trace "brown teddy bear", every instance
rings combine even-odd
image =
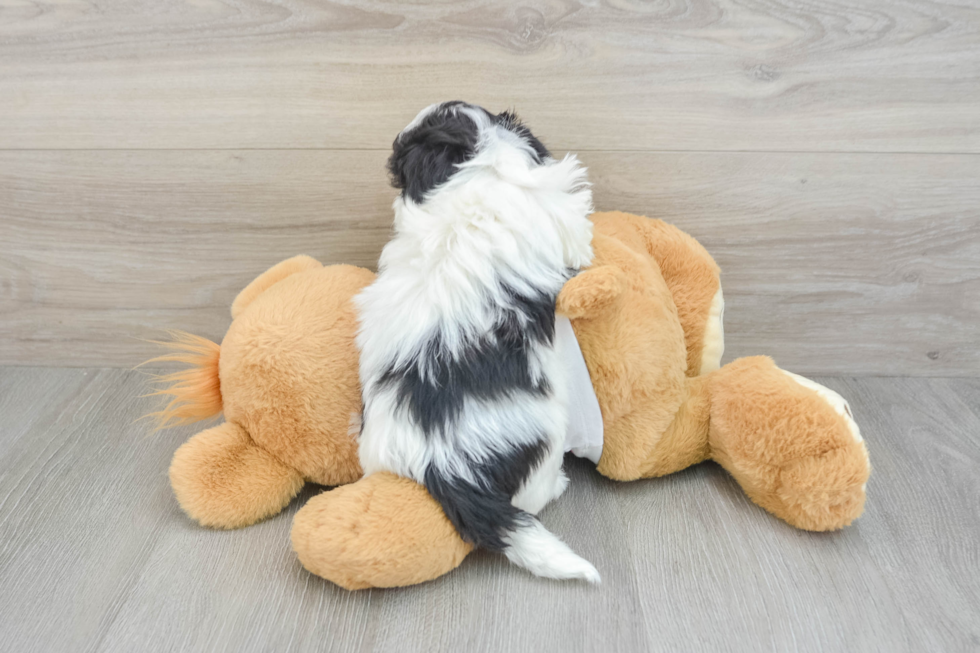
[[[198,433],[176,451],[170,470],[171,484],[184,511],[204,526],[240,528],[280,512],[308,481],[337,488],[314,497],[296,514],[292,532],[293,546],[305,568],[348,589],[400,586],[431,580],[457,567],[470,550],[423,486],[385,472],[362,479],[355,436],[361,406],[353,297],[375,278],[370,270],[346,265],[323,266],[312,258],[300,255],[274,266],[247,286],[232,304],[233,321],[221,344],[178,333],[170,353],[153,360],[189,363],[189,369],[161,377],[171,401],[158,415],[162,424],[187,423],[223,412],[226,422]],[[567,282],[558,299],[556,311],[570,317],[602,414],[603,443],[596,471],[612,479],[625,481],[667,475],[709,459],[728,470],[754,502],[797,528],[820,531],[842,528],[862,513],[870,467],[865,447],[846,401],[831,390],[778,368],[769,357],[749,357],[719,367],[723,346],[723,303],[717,264],[696,240],[662,221],[614,212],[594,214],[593,266]]]

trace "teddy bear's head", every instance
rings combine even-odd
[[[219,367],[221,395],[226,419],[241,426],[258,445],[314,483],[333,485],[352,482],[361,476],[355,438],[361,400],[358,373],[358,355],[354,338],[357,326],[353,297],[374,279],[374,274],[367,269],[346,265],[334,265],[309,269],[289,275],[264,289],[238,312],[221,345]]]

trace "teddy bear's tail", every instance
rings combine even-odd
[[[171,341],[151,341],[169,351],[147,361],[143,365],[168,362],[180,363],[189,366],[182,370],[164,375],[154,375],[153,382],[160,386],[145,396],[161,396],[170,397],[169,403],[160,410],[146,415],[156,420],[158,429],[187,424],[218,415],[222,410],[222,399],[218,372],[219,368],[220,345],[205,338],[181,331],[170,331]]]

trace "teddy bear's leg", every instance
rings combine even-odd
[[[324,492],[310,500],[295,516],[292,532],[293,547],[304,567],[311,572],[347,589],[406,586],[434,579],[452,570],[460,564],[472,547],[461,539],[439,505],[422,486],[408,479],[382,471],[353,483]]]
[[[670,425],[664,430],[646,456],[639,475],[643,478],[657,477],[671,474],[706,460],[710,457],[708,438],[710,419],[710,389],[709,376],[688,377],[685,381],[683,400],[678,408]]]
[[[596,213],[592,217],[596,232],[617,238],[635,250],[649,255],[656,261],[673,298],[684,333],[687,350],[687,376],[693,376],[708,373],[719,368],[724,349],[723,313],[724,303],[720,280],[720,269],[705,248],[692,237],[674,226],[661,220],[619,212]]]
[[[709,441],[711,456],[733,475],[754,502],[796,527],[818,531],[833,530],[848,525],[861,514],[865,500],[865,486],[870,473],[870,465],[865,447],[848,405],[837,393],[806,379],[781,370],[767,356],[740,359],[709,375],[711,398]]]
[[[249,525],[278,513],[293,499],[305,483],[299,472],[283,464],[253,442],[244,429],[234,423],[226,422],[218,426],[202,431],[191,438],[176,451],[169,472],[172,487],[182,509],[192,518],[205,526],[230,529]]]

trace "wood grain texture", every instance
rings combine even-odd
[[[590,175],[595,187],[595,204],[666,219],[696,237],[720,263],[725,300],[726,362],[743,355],[770,354],[784,367],[812,374],[936,375],[980,376],[980,210],[980,156],[861,154],[716,153],[704,154],[589,153]]]
[[[0,629],[5,650],[20,651],[336,651],[606,651],[619,650],[972,651],[980,644],[980,519],[980,384],[968,379],[818,379],[847,397],[866,439],[874,467],[866,513],[856,525],[833,535],[797,532],[753,505],[722,469],[710,463],[666,478],[619,484],[597,475],[589,464],[569,458],[571,487],[541,518],[602,571],[604,584],[594,587],[536,579],[496,555],[477,553],[450,575],[418,587],[349,593],[304,572],[289,548],[291,515],[318,490],[311,487],[281,515],[249,529],[221,533],[195,527],[179,510],[167,484],[166,469],[173,450],[195,430],[189,427],[147,436],[147,426],[133,421],[153,405],[139,396],[143,380],[138,373],[116,370],[0,368]]]
[[[154,348],[139,338],[159,338],[163,329],[181,328],[219,341],[230,322],[230,302],[245,285],[271,265],[299,253],[308,253],[327,263],[374,264],[390,226],[392,192],[387,187],[383,152],[116,152],[0,153],[0,278],[2,282],[2,358],[8,362],[134,366]]]
[[[598,209],[618,208],[672,221],[701,240],[721,264],[726,298],[726,360],[749,354],[772,354],[783,367],[804,373],[940,375],[977,375],[980,366],[980,157],[967,155],[586,152],[581,156],[589,167]],[[184,329],[219,341],[230,321],[228,309],[236,293],[268,266],[301,252],[326,262],[373,266],[389,233],[392,192],[383,171],[385,151],[235,151],[0,152],[0,362],[11,364],[133,366],[156,352],[144,339],[159,337],[163,329]]]
[[[486,0],[428,3],[370,0],[358,3],[302,0],[110,0],[98,3],[3,0],[0,13],[0,148],[387,148],[393,136],[423,105],[458,97],[499,109],[516,105],[546,141],[561,149],[732,150],[980,152],[980,6],[952,0],[771,0],[668,0],[652,3],[624,0],[602,3],[544,0],[515,3]]]

